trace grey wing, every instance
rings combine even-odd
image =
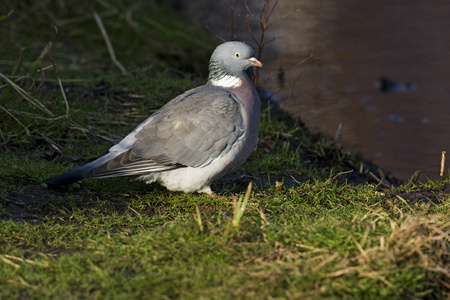
[[[116,156],[112,159],[104,163],[87,173],[83,175],[83,178],[102,178],[120,176],[142,175],[151,172],[164,171],[176,168],[179,166],[172,163],[166,159],[160,159],[156,158],[158,162],[152,159],[144,159],[134,156],[131,149]]]
[[[240,102],[233,93],[222,89],[214,89],[206,92],[201,90],[187,95],[185,99],[162,114],[153,122],[149,124],[136,134],[137,140],[131,150],[134,155],[146,159],[165,160],[173,164],[194,167],[200,167],[205,166],[229,151],[244,133],[244,127]]]
[[[135,141],[129,150],[125,151],[119,155],[85,175],[85,177],[104,177],[138,175],[151,172],[168,170],[184,166],[197,167],[205,166],[229,151],[244,133],[244,127],[240,102],[233,93],[220,89],[209,90],[205,92],[201,89],[195,89],[190,93],[186,93],[174,99],[155,114],[152,120],[143,125],[134,135]]]

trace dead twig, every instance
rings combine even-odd
[[[207,25],[206,24],[206,29],[207,29],[213,34],[222,42],[226,42],[226,39],[224,38],[218,34]]]
[[[333,139],[334,144],[335,143],[339,143],[341,139],[342,135],[343,125],[343,123],[339,123],[338,126],[337,130]]]
[[[230,9],[230,39],[231,41],[234,40],[234,14],[237,6],[239,2],[239,0],[235,0],[234,4],[233,5],[229,2],[227,0],[223,0],[228,6]]]
[[[268,41],[265,40],[266,36],[266,32],[271,25],[272,25],[269,20],[273,13],[278,3],[278,0],[275,0],[273,5],[271,6],[272,0],[265,0],[262,9],[260,13],[259,18],[255,18],[253,13],[248,5],[247,0],[245,0],[244,3],[248,13],[246,16],[246,20],[248,31],[253,40],[258,46],[258,53],[257,58],[261,61],[265,45],[270,43],[274,41],[276,37],[274,37]],[[259,38],[255,37],[251,27],[251,21],[255,21],[258,23],[261,30],[260,36]],[[259,80],[259,70],[254,70],[254,82],[256,86],[258,86]]]
[[[1,78],[16,90],[19,94],[33,105],[44,112],[51,116],[55,115],[50,111],[41,103],[30,95],[23,89],[7,77],[1,73],[0,74],[0,78]]]
[[[2,110],[11,117],[20,125],[24,128],[25,131],[28,136],[31,136],[31,134],[28,128],[9,111],[7,109],[0,105],[0,109]]]
[[[58,145],[58,144],[48,137],[41,133],[40,135],[42,139],[50,145],[50,148],[54,150],[58,153],[62,155],[63,155],[62,148],[62,147]]]
[[[114,64],[118,67],[122,74],[123,75],[127,75],[127,71],[123,66],[117,59],[115,53],[115,52],[109,38],[106,30],[100,17],[97,12],[94,12],[93,15],[96,22],[104,39],[111,58]]]
[[[372,172],[368,172],[369,175],[375,180],[382,185],[386,187],[390,187],[390,184],[386,182],[388,181],[383,179],[386,179],[384,178],[381,179],[379,178]]]
[[[38,58],[36,59],[31,67],[29,74],[28,81],[28,86],[27,90],[30,90],[31,85],[30,81],[34,78],[37,73],[40,73],[41,77],[41,80],[39,84],[35,89],[35,90],[39,90],[42,86],[44,83],[46,78],[45,76],[45,72],[43,72],[42,68],[42,64],[43,60],[47,54],[49,54],[53,44],[52,42],[48,42],[44,48],[41,52]]]
[[[53,65],[53,66],[55,70],[56,76],[61,92],[65,104],[66,110],[66,116],[70,115],[69,114],[69,110],[70,110],[68,101],[63,87],[62,82],[59,76],[58,68],[51,55],[51,53],[49,50],[49,59]]]
[[[415,212],[414,211],[410,205],[408,204],[406,200],[399,195],[396,195],[396,197],[404,203],[411,212]]]
[[[352,173],[353,171],[354,170],[350,170],[348,171],[344,171],[339,173],[332,178],[332,180],[334,180],[338,177],[345,174]]]
[[[273,21],[270,21],[276,8],[278,4],[278,0],[273,1],[271,0],[264,0],[263,6],[260,12],[259,17],[255,17],[255,15],[248,4],[247,0],[244,0],[244,4],[246,9],[248,13],[245,17],[248,31],[251,37],[256,44],[258,48],[258,52],[257,57],[260,61],[262,58],[265,46],[275,40],[275,37],[270,38],[272,39],[266,40],[267,30],[272,26],[282,20],[295,13],[299,11],[299,9],[293,10],[285,14]],[[259,37],[256,37],[252,29],[251,23],[255,23],[259,25],[261,31]],[[255,85],[258,86],[259,84],[259,69],[253,71]]]
[[[81,23],[92,20],[92,17],[89,15],[84,15],[82,16],[64,19],[58,20],[60,19],[55,18],[55,25],[59,28],[63,27],[64,26],[76,24]],[[117,15],[117,11],[109,11],[99,14],[103,17],[107,17]]]

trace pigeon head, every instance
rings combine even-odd
[[[213,85],[224,87],[228,87],[239,86],[241,81],[241,77],[243,77],[247,68],[255,66],[262,67],[262,63],[257,60],[254,56],[254,52],[252,48],[245,44],[240,42],[227,42],[218,46],[212,54],[209,65],[209,74],[208,78]]]

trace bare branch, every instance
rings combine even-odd
[[[123,66],[117,59],[112,45],[109,38],[106,30],[100,17],[97,12],[94,12],[93,15],[96,22],[104,39],[112,61],[120,70],[122,74],[122,75],[126,75],[127,71]]]
[[[248,0],[244,0],[244,4],[246,9],[248,13],[245,17],[248,31],[252,39],[258,47],[257,56],[258,60],[262,60],[263,53],[264,51],[264,47],[275,40],[275,36],[267,41],[266,40],[266,33],[269,28],[278,21],[287,17],[300,10],[297,9],[292,11],[275,20],[275,22],[269,22],[273,15],[278,4],[279,0],[264,0],[262,8],[259,14],[259,18],[255,18],[253,13],[247,1]],[[259,26],[261,30],[260,36],[258,38],[253,34],[251,22],[256,22]],[[258,86],[259,80],[259,69],[253,71],[254,77],[254,82],[256,86]]]
[[[212,33],[220,40],[223,42],[226,42],[226,39],[221,36],[215,32],[207,25],[206,24],[206,28]]]
[[[227,0],[223,0],[230,9],[230,40],[234,40],[234,14],[237,6],[239,2],[239,0],[235,0],[234,4],[233,5],[229,2]]]
[[[249,7],[247,3],[247,0],[245,0],[244,2],[247,12],[251,15],[249,16],[253,17],[253,13]]]

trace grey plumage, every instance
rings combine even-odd
[[[119,176],[139,175],[138,179],[148,182],[158,182],[171,190],[179,190],[187,192],[201,192],[212,193],[209,187],[210,183],[243,163],[256,147],[260,118],[260,100],[253,85],[244,72],[248,67],[255,66],[262,67],[261,63],[253,57],[253,50],[248,46],[239,42],[228,42],[218,46],[212,55],[210,61],[208,82],[204,85],[190,90],[175,98],[143,122],[119,143],[111,148],[108,154],[90,163],[76,169],[46,180],[48,185],[58,185],[70,183],[85,178],[101,178]]]

